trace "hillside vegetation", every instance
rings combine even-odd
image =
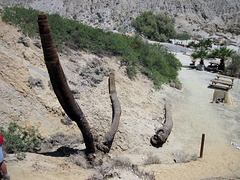
[[[190,35],[186,33],[177,33],[177,32],[174,27],[175,19],[168,16],[164,14],[160,13],[156,15],[151,11],[147,11],[142,13],[137,17],[137,18],[133,20],[131,24],[136,30],[138,32],[143,35],[149,39],[157,41],[166,42],[170,40],[168,39],[178,39],[185,40],[190,39]]]
[[[176,81],[178,73],[177,71],[181,64],[178,59],[164,48],[160,46],[144,43],[139,36],[131,37],[111,32],[105,32],[104,30],[84,25],[78,22],[79,21],[65,19],[57,15],[48,15],[49,22],[54,39],[55,44],[59,51],[63,51],[68,48],[88,50],[96,54],[105,54],[109,55],[120,56],[123,65],[127,65],[127,73],[130,78],[135,78],[138,71],[147,75],[152,80],[158,89],[163,83],[167,83],[171,80]],[[37,15],[41,12],[31,9],[27,9],[19,7],[11,7],[13,8],[4,7],[2,18],[5,21],[21,28],[23,33],[33,38],[39,38],[37,19]]]

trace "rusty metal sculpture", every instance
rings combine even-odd
[[[51,82],[55,93],[61,105],[66,113],[72,120],[76,122],[83,135],[84,140],[86,147],[86,154],[90,154],[95,152],[95,149],[93,137],[90,127],[86,118],[84,114],[79,106],[75,100],[68,85],[67,81],[60,63],[55,45],[52,37],[50,28],[46,14],[38,14],[38,22],[41,40],[42,45],[43,49],[45,62],[47,67]],[[105,152],[109,152],[116,132],[117,131],[121,113],[121,109],[120,104],[117,97],[115,85],[115,76],[111,72],[109,80],[109,88],[110,96],[113,106],[113,117],[112,124],[109,131],[106,133],[105,138],[101,144],[105,144],[100,146],[105,148],[98,148]]]
[[[170,107],[168,103],[165,103],[165,121],[162,127],[161,127],[156,131],[155,135],[152,136],[150,140],[151,144],[155,147],[162,147],[162,146],[167,140],[167,139],[171,132],[173,126],[172,115]]]

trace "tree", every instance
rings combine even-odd
[[[206,49],[212,48],[212,40],[210,39],[206,39],[204,40],[200,40],[198,44],[196,45],[201,48],[202,47],[204,47]]]
[[[224,47],[219,47],[221,48],[217,49],[212,50],[210,54],[209,53],[209,57],[220,58],[220,63],[218,67],[219,70],[223,70],[224,72],[225,68],[225,60],[230,57],[231,57],[235,54],[237,53],[233,50],[229,49],[225,46],[222,46]]]
[[[204,65],[204,59],[208,57],[208,52],[205,48],[201,47],[200,50],[198,50],[190,56],[194,59],[196,59],[200,58],[200,64]]]
[[[90,128],[89,124],[84,114],[79,106],[75,100],[71,91],[69,87],[65,76],[59,60],[56,48],[54,44],[53,39],[49,25],[48,21],[47,16],[43,14],[38,14],[38,22],[40,35],[44,54],[44,58],[48,71],[53,88],[56,95],[61,105],[69,118],[76,122],[83,135],[84,140],[86,148],[86,154],[91,154],[95,152],[95,147],[93,135]],[[113,105],[112,107],[113,109],[112,124],[109,131],[106,134],[104,139],[99,142],[99,149],[105,152],[109,152],[116,132],[117,131],[121,113],[121,109],[120,104],[117,97],[115,85],[115,77],[113,73],[109,76],[109,91],[111,100]]]
[[[232,60],[228,66],[226,67],[226,71],[227,75],[233,76],[236,75],[239,77],[240,73],[240,55],[238,55],[237,53],[233,55]]]
[[[195,51],[200,48],[205,48],[206,50],[212,47],[212,40],[210,39],[204,39],[206,40],[201,40],[198,42],[197,43],[194,41],[189,42],[188,47],[192,47],[196,50]]]
[[[212,40],[210,39],[206,39],[204,40],[200,40],[200,41],[196,43],[195,41],[191,41],[188,45],[188,47],[194,47],[195,51],[191,56],[193,59],[197,59],[200,58],[200,64],[203,65],[204,65],[204,59],[207,58],[208,58],[208,49],[212,47]]]
[[[193,47],[195,50],[196,51],[198,47],[198,44],[194,42],[196,41],[190,41],[192,42],[189,42],[187,47]]]

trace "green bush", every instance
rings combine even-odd
[[[239,78],[240,72],[240,55],[236,54],[234,56],[233,54],[232,61],[230,61],[230,63],[226,66],[226,70],[225,71],[226,75],[233,76],[239,75],[238,76]]]
[[[130,79],[134,79],[136,77],[137,73],[135,66],[129,65],[126,67],[127,74]]]
[[[170,40],[168,39],[174,38],[184,40],[190,39],[190,35],[186,33],[177,33],[174,27],[174,22],[175,22],[174,18],[172,18],[164,14],[160,13],[156,15],[154,15],[152,11],[146,11],[142,13],[130,23],[134,27],[137,32],[143,35],[147,38],[153,40],[162,42],[166,42]]]
[[[183,40],[187,40],[191,38],[191,35],[187,33],[178,33],[175,35],[175,39]]]
[[[26,10],[25,8],[13,7],[11,8],[5,7],[3,11],[3,13],[2,20],[7,22],[13,25],[20,27],[23,33],[31,37],[38,37],[38,33],[37,18],[36,13],[37,15],[38,11],[32,9]]]
[[[7,130],[5,130],[1,127],[0,126],[0,130],[4,138],[4,142],[5,150],[7,153],[13,153],[30,152],[34,152],[40,149],[41,144],[41,140],[38,138],[38,134],[39,134],[37,129],[33,127],[25,128],[23,128],[16,124],[16,122],[15,121],[10,123]]]
[[[145,73],[153,81],[157,88],[163,83],[169,82],[170,79],[175,80],[178,74],[177,72],[180,65],[179,60],[172,54],[167,52],[167,50],[160,46],[151,45],[143,42],[140,36],[129,37],[124,35],[111,32],[105,32],[104,30],[84,25],[78,21],[65,19],[57,15],[47,15],[49,23],[56,47],[59,51],[66,48],[81,49],[85,49],[96,54],[105,54],[109,55],[120,56],[125,65],[127,65],[126,71],[129,77],[133,79],[137,74],[139,68],[141,73]],[[15,7],[11,8],[5,7],[3,13],[2,19],[5,21],[21,28],[23,32],[31,37],[39,37],[37,21],[38,11],[31,9],[26,9],[19,7]],[[174,20],[164,15],[160,14],[156,16],[156,22],[152,21],[153,14],[151,12],[147,12],[150,16],[145,16],[149,22],[153,26],[161,29],[161,33],[156,33],[155,37],[161,41],[165,41],[170,37],[172,37],[176,34],[172,24]],[[149,33],[149,36],[152,32],[151,29],[153,27],[145,27],[145,31]]]
[[[203,48],[207,50],[210,48],[212,48],[212,40],[210,39],[202,39],[204,40],[200,40],[200,41],[196,43],[193,41],[192,41],[188,43],[187,47],[191,47],[195,48],[195,52],[198,48],[199,49]]]

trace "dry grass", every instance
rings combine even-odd
[[[198,155],[196,154],[191,155],[187,153],[183,152],[177,152],[173,154],[174,158],[174,162],[177,163],[186,163],[192,161],[197,161],[198,157]]]
[[[111,158],[110,159],[109,155],[106,162],[106,158],[103,158],[104,163],[100,164],[102,165],[94,166],[95,172],[90,176],[89,176],[88,180],[96,180],[113,178],[120,179],[126,179],[126,176],[133,179],[137,179],[154,180],[155,178],[154,174],[152,173],[150,173],[139,170],[138,166],[133,164],[132,163],[130,159],[128,157],[118,156]]]
[[[84,152],[80,152],[77,154],[71,155],[70,157],[74,164],[76,164],[81,167],[85,169],[89,168],[91,167],[89,162],[87,160]]]
[[[114,166],[120,167],[118,166],[122,167],[126,167],[127,166],[128,167],[132,165],[131,160],[127,157],[118,156],[113,158],[114,164]]]
[[[150,154],[149,154],[147,158],[147,159],[144,160],[144,165],[159,164],[161,164],[161,162],[158,156],[154,156]]]

